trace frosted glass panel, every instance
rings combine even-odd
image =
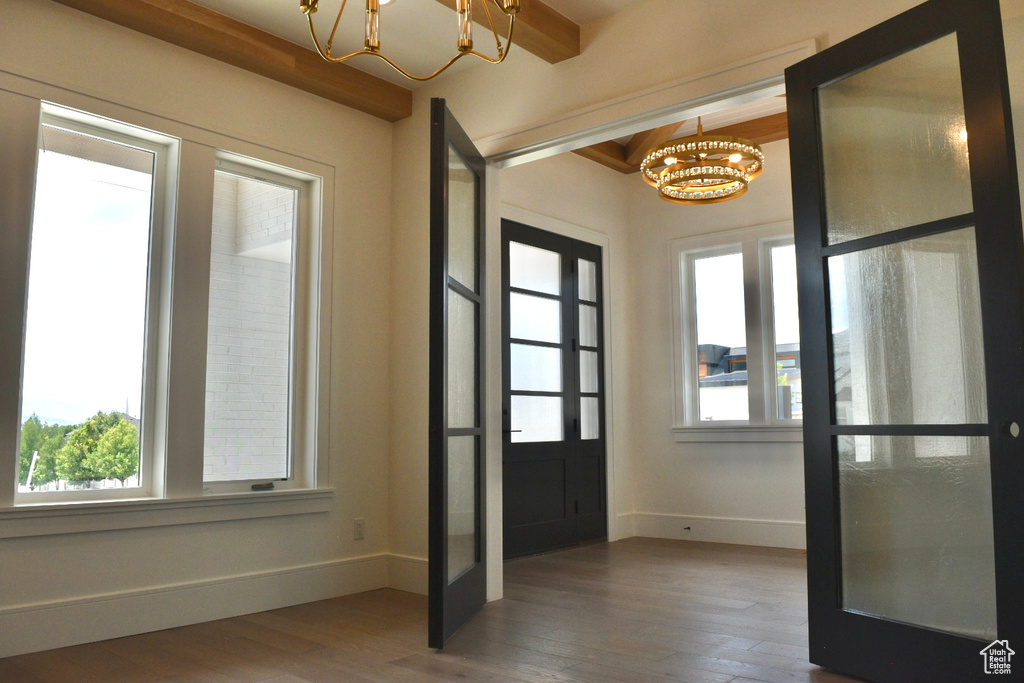
[[[898,437],[838,436],[841,513],[843,608],[948,632],[989,640],[996,638],[996,616],[991,488],[987,438],[975,437]]]
[[[509,242],[510,287],[525,289],[556,295],[560,294],[561,270],[559,253],[515,242]]]
[[[580,304],[579,309],[580,345],[594,347],[598,346],[598,335],[597,312],[596,306],[585,304]]]
[[[967,154],[968,148],[955,33],[937,40],[861,72],[818,89],[828,235],[828,243],[833,244],[973,211]]]
[[[580,384],[579,391],[586,393],[597,393],[599,389],[598,374],[598,353],[593,351],[584,351],[580,351]]]
[[[510,344],[510,354],[511,390],[516,391],[539,391],[558,392],[562,391],[562,382],[561,349],[520,344]]]
[[[579,281],[578,286],[580,299],[593,302],[597,302],[597,278],[596,263],[585,259],[578,259],[578,265]]]
[[[476,291],[476,221],[478,216],[477,197],[477,176],[465,163],[453,147],[449,147],[448,218],[449,260],[449,275],[472,291]]]
[[[563,399],[559,397],[511,396],[511,442],[546,442],[563,440]]]
[[[581,439],[590,440],[599,438],[600,415],[599,414],[599,400],[595,397],[582,397],[581,402]]]
[[[448,583],[452,582],[475,565],[477,560],[476,505],[477,472],[476,437],[472,436],[448,437],[448,521]]]
[[[449,428],[476,427],[476,407],[477,403],[476,388],[476,361],[477,337],[476,304],[449,288],[448,341],[448,418]]]
[[[837,424],[892,424],[987,423],[985,367],[977,261],[973,227],[830,258],[828,263],[831,300]]]
[[[515,293],[510,293],[510,336],[514,338],[556,343],[561,342],[561,303],[556,300]]]

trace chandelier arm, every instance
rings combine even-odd
[[[503,50],[499,36],[489,8],[489,4],[487,0],[483,0],[483,5],[485,13],[487,16],[489,26],[495,39],[499,56],[502,56]]]
[[[330,55],[331,47],[340,23],[342,15],[346,7],[348,0],[342,0],[342,2],[333,27],[326,46],[326,52]]]
[[[311,13],[306,15],[308,21],[310,33],[312,39],[315,47],[320,56],[325,60],[330,62],[335,61],[341,61],[331,58],[329,54],[324,51],[318,38],[315,29]]]
[[[492,64],[500,64],[508,54],[512,45],[516,15],[509,15],[508,38],[504,49],[498,39],[498,57],[491,57],[474,50],[461,51],[428,76],[417,76],[410,73],[388,57],[380,52],[367,49],[363,49],[338,57],[331,55],[330,50],[332,40],[347,0],[343,0],[342,6],[335,23],[334,29],[331,34],[331,39],[326,46],[322,45],[317,35],[312,17],[312,12],[306,13],[311,37],[318,54],[326,61],[333,63],[340,63],[359,55],[369,55],[374,56],[382,60],[405,77],[415,81],[427,81],[441,74],[461,58],[468,55],[472,55]],[[497,33],[492,24],[492,28],[497,38]]]

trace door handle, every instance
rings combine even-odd
[[[524,430],[518,429],[502,429],[503,433],[519,433],[523,431]]]

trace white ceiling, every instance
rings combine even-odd
[[[394,0],[381,9],[381,51],[415,74],[429,74],[456,53],[456,14],[434,0]],[[191,0],[195,3],[305,47],[313,49],[306,18],[299,10],[299,0]],[[644,0],[544,0],[548,5],[576,23],[581,25],[618,12]],[[348,0],[333,51],[337,55],[362,49],[365,4],[361,0]],[[361,56],[347,62],[352,66],[407,87],[417,88],[417,83],[406,79],[378,59],[368,56]],[[326,43],[342,0],[321,0],[319,12],[314,17],[314,24],[322,42]],[[478,50],[492,56],[495,52],[492,34],[479,22],[474,28],[474,39]],[[467,56],[448,71],[457,72],[483,64],[480,60]],[[495,20],[502,18],[500,12],[495,12]]]

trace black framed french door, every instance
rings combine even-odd
[[[507,559],[607,537],[606,464],[606,429],[604,421],[603,279],[599,246],[503,219],[502,224],[503,369],[503,552]]]
[[[1024,376],[1022,303],[1024,251],[998,0],[931,0],[786,70],[803,361],[805,471],[807,508],[810,656],[813,663],[875,681],[963,681],[987,679],[993,669],[1011,665],[1014,680],[1024,675],[1024,661],[1013,661],[1009,651],[1024,646],[1024,471]]]
[[[430,257],[429,438],[429,550],[428,645],[438,649],[486,602],[486,578],[484,449],[484,193],[485,161],[440,98],[431,101]]]

